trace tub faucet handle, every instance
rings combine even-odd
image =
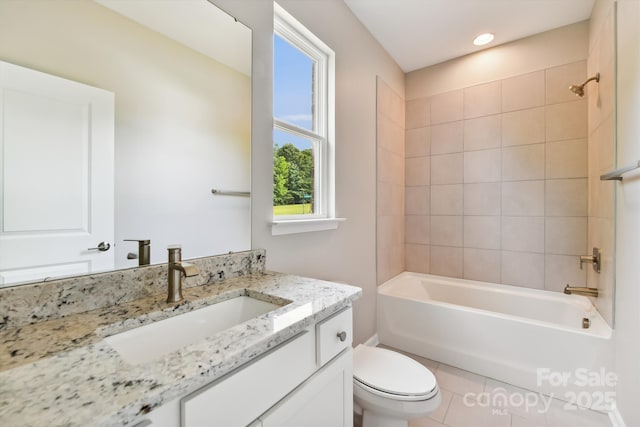
[[[584,255],[580,256],[580,269],[582,269],[583,263],[591,263],[593,268],[595,272],[600,273],[601,269],[601,253],[598,247],[594,247],[591,255]]]

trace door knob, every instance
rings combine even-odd
[[[338,333],[337,336],[340,340],[342,342],[344,342],[346,339],[347,335],[345,331],[342,331]]]
[[[111,246],[109,243],[105,243],[104,241],[102,242],[100,242],[97,247],[93,248],[88,248],[88,250],[89,250],[108,251],[109,250]]]

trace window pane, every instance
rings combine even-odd
[[[279,129],[274,129],[274,170],[273,193],[274,215],[298,215],[314,213],[315,200],[314,187],[314,168],[315,164],[314,147],[317,143],[312,139],[298,136]]]
[[[313,84],[315,61],[295,47],[277,35],[274,35],[274,114],[277,119],[290,123],[302,128],[314,131]]]

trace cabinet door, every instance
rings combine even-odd
[[[352,427],[353,423],[352,380],[352,350],[349,348],[303,383],[284,399],[266,413],[261,416],[262,427],[297,427],[301,426],[310,427]]]

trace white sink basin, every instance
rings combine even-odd
[[[110,336],[105,339],[128,363],[138,364],[152,361],[188,345],[193,344],[207,337],[276,309],[281,306],[245,296],[239,296],[206,307]]]

